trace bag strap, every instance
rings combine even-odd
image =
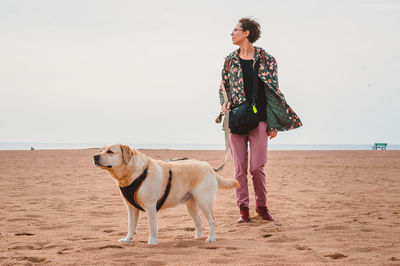
[[[258,82],[258,74],[259,62],[258,60],[255,64],[253,71],[254,76],[253,78],[252,99],[252,104],[255,105],[256,103],[257,94]],[[257,66],[258,64],[258,68]]]

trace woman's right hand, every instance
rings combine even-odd
[[[274,138],[274,136],[275,138],[278,132],[277,130],[272,130],[267,132],[269,137],[270,137],[270,139]]]
[[[223,112],[226,112],[227,110],[230,111],[231,103],[229,102],[227,102],[223,104],[222,107]]]

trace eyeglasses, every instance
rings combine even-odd
[[[232,32],[230,33],[233,35],[238,31],[244,31],[241,29],[234,28]]]

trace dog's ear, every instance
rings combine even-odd
[[[120,145],[122,151],[122,155],[124,163],[127,164],[128,164],[131,159],[133,155],[133,153],[129,146],[127,145]]]

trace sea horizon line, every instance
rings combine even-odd
[[[41,150],[64,149],[84,149],[99,148],[109,143],[95,143],[73,142],[0,142],[0,150]],[[373,144],[298,144],[282,144],[268,143],[268,150],[372,150]],[[222,143],[218,144],[180,143],[166,143],[162,144],[158,143],[130,143],[126,143],[133,148],[138,149],[158,149],[181,150],[224,150],[226,146]],[[387,150],[400,150],[400,144],[393,144],[387,143]]]

